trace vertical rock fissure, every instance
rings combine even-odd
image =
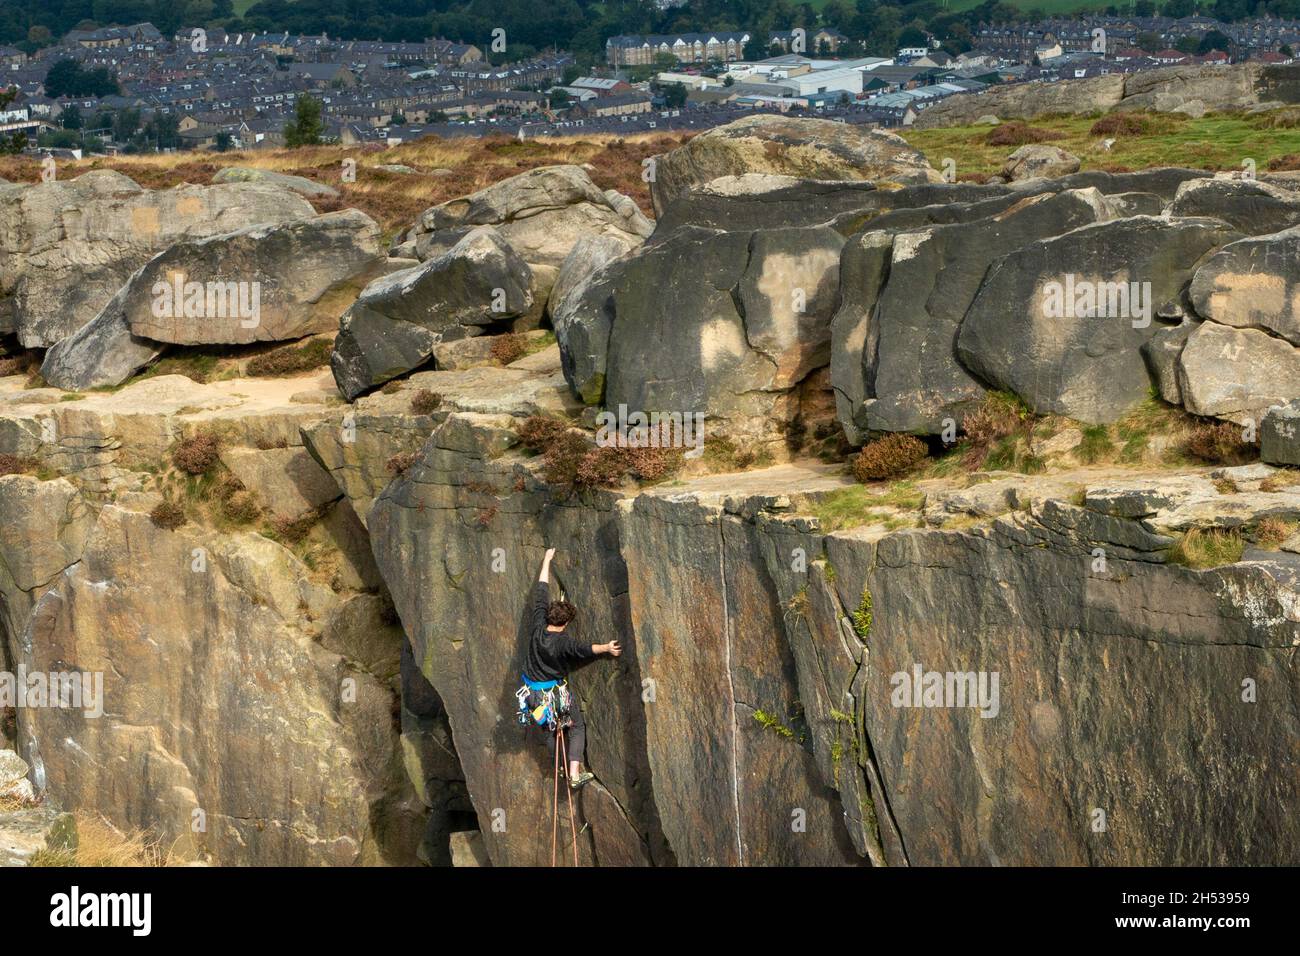
[[[744,847],[740,815],[738,754],[739,742],[739,731],[736,715],[736,699],[732,669],[732,628],[725,548],[722,531],[723,527],[720,518],[717,523],[717,540],[719,568],[719,584],[722,600],[725,663],[731,723],[731,746],[732,790],[735,819],[735,833],[739,865],[744,865]]]

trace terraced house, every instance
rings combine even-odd
[[[666,54],[674,56],[679,62],[702,63],[713,61],[729,62],[742,59],[745,46],[751,39],[749,32],[715,32],[711,33],[686,33],[671,35],[628,35],[611,37],[606,42],[607,63],[616,67],[654,64],[657,55]]]

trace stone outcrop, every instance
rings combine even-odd
[[[1256,180],[1214,178],[1189,181],[1181,185],[1168,210],[1171,215],[1183,217],[1209,216],[1223,220],[1244,235],[1253,236],[1271,234],[1300,224],[1300,194]]]
[[[1300,399],[1287,404],[1270,408],[1264,416],[1260,428],[1261,459],[1267,462],[1281,465],[1300,466]]]
[[[340,321],[332,365],[340,391],[348,400],[426,362],[438,342],[480,334],[483,327],[518,316],[533,306],[532,270],[494,228],[482,227],[469,231],[452,248],[416,266],[395,272],[370,282]]]
[[[1031,119],[1058,114],[1086,114],[1120,109],[1186,113],[1195,117],[1214,110],[1244,109],[1277,102],[1295,103],[1300,97],[1295,80],[1300,73],[1294,65],[1266,66],[1253,61],[1242,64],[1185,66],[1046,83],[1029,83],[995,87],[980,93],[951,96],[925,109],[918,117],[916,125],[923,128],[973,124],[989,113],[1003,119]]]
[[[1088,422],[1111,422],[1147,395],[1151,382],[1140,348],[1159,330],[1153,316],[1163,304],[1178,297],[1202,258],[1239,235],[1217,220],[1136,217],[1081,227],[1058,237],[1034,242],[1003,258],[992,267],[962,323],[956,351],[964,366],[990,385],[1012,391],[1037,412],[1063,414]],[[1187,344],[1204,333],[1204,325]]]
[[[671,202],[694,187],[722,177],[756,173],[786,175],[818,180],[883,180],[896,183],[935,182],[941,178],[920,152],[893,133],[825,120],[793,119],[767,114],[749,117],[706,131],[679,148],[654,159],[651,193],[656,213],[661,213]]]
[[[225,167],[217,172],[211,180],[215,183],[234,183],[243,182],[264,183],[295,192],[305,196],[332,197],[340,195],[337,190],[326,184],[317,182],[308,178],[254,167]]]
[[[1209,259],[1194,275],[1189,292],[1191,303],[1197,313],[1205,318],[1233,327],[1262,329],[1285,339],[1293,345],[1300,346],[1300,279],[1293,265],[1300,260],[1300,228],[1293,228],[1276,234],[1239,240],[1226,246]]]
[[[1080,159],[1067,151],[1049,144],[1028,144],[1019,148],[1006,159],[1000,174],[1006,181],[1011,182],[1043,177],[1054,178],[1068,175],[1079,171],[1081,163]]]
[[[185,185],[163,190],[145,190],[121,173],[105,170],[88,172],[72,180],[0,187],[0,298],[12,298],[13,322],[19,339],[25,347],[49,347],[95,318],[136,269],[173,242],[227,233],[253,225],[283,223],[314,216],[314,211],[305,198],[273,186],[255,183],[236,183],[208,186]]]

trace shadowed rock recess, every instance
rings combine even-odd
[[[948,184],[900,140],[815,121],[764,118],[705,134],[657,162],[656,223],[575,166],[545,166],[427,210],[383,252],[375,224],[357,211],[316,214],[286,179],[230,173],[220,185],[153,192],[101,171],[59,184],[0,187],[0,304],[6,353],[30,359],[0,378],[0,672],[101,674],[103,706],[12,706],[0,684],[0,793],[22,806],[0,813],[1,864],[24,865],[40,852],[75,853],[79,812],[156,836],[174,859],[229,864],[549,865],[553,764],[542,738],[515,721],[530,589],[547,546],[580,638],[626,649],[575,670],[595,779],[575,795],[581,866],[1213,865],[1290,863],[1300,856],[1300,425],[1300,352],[1294,267],[1300,197],[1284,187],[1172,168],[1117,174],[1087,171],[993,185]],[[702,415],[704,442],[680,460],[599,447],[602,411]],[[190,281],[265,282],[261,325],[152,307],[154,280],[183,269]],[[862,466],[893,443],[920,451],[882,481]],[[1118,76],[1101,84],[1112,98],[1141,95]],[[119,222],[120,242],[84,224]],[[563,822],[559,859],[573,861]]]

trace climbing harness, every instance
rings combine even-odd
[[[533,682],[525,675],[520,675],[524,683],[516,692],[518,721],[523,727],[533,726],[542,727],[553,732],[572,725],[571,710],[571,696],[566,682],[557,681]]]

